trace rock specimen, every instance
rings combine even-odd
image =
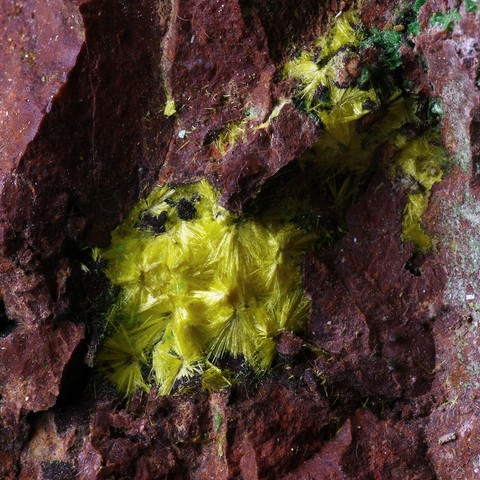
[[[2,0],[0,7],[0,123],[0,295],[0,478],[11,479],[193,478],[246,479],[478,478],[480,471],[480,419],[479,280],[480,259],[479,226],[480,99],[479,84],[480,20],[477,1],[417,0],[400,5],[390,0],[317,2],[312,0],[257,1],[175,0],[171,2],[100,0],[62,0],[40,1]],[[169,396],[138,392],[125,400],[94,368],[108,313],[115,293],[89,255],[92,247],[107,247],[112,233],[139,198],[145,198],[157,183],[188,183],[205,177],[221,191],[221,204],[232,211],[255,215],[267,203],[293,190],[308,198],[312,209],[296,221],[305,226],[320,225],[332,234],[303,260],[303,287],[312,302],[310,321],[302,333],[281,332],[277,342],[278,360],[269,374],[258,378],[236,364],[236,384],[220,392],[204,393],[199,387]],[[330,178],[318,176],[306,158],[326,156],[328,120],[307,107],[332,108],[330,93],[380,79],[399,85],[402,95],[415,96],[415,122],[403,122],[398,127],[405,139],[419,138],[438,122],[439,130],[429,144],[446,150],[447,164],[426,173],[435,180],[428,188],[394,161],[403,146],[388,139],[377,144],[365,175],[356,184],[345,170]],[[330,92],[320,80],[309,104],[299,93],[299,75],[285,75],[285,66],[308,52],[314,75],[331,65]],[[356,107],[354,130],[367,144],[387,107],[373,98]],[[352,28],[358,39],[345,48],[321,40],[355,10],[358,20]],[[414,193],[423,195],[414,228],[430,240],[423,245],[405,233],[405,210]],[[329,58],[314,54],[329,47]]]

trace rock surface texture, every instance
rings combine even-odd
[[[474,11],[477,1],[426,0],[419,12],[419,34],[401,51],[405,77],[416,83],[416,90],[442,100],[441,134],[451,162],[447,175],[433,187],[422,225],[435,241],[433,251],[421,256],[400,239],[406,187],[384,168],[389,149],[379,155],[379,166],[358,201],[347,210],[347,233],[330,247],[310,254],[303,261],[304,289],[312,300],[311,321],[301,339],[286,333],[277,344],[284,363],[264,378],[216,393],[193,392],[159,398],[154,391],[124,400],[92,370],[99,337],[101,312],[108,308],[104,278],[90,266],[88,248],[108,245],[110,234],[140,197],[145,196],[158,181],[180,183],[207,177],[221,192],[223,205],[240,212],[272,176],[303,154],[314,142],[323,128],[290,102],[293,86],[280,75],[282,64],[324,32],[335,16],[354,5],[366,26],[382,29],[392,21],[395,2],[388,0],[339,1],[289,0],[156,0],[0,0],[0,478],[5,479],[290,479],[413,479],[472,480],[480,477],[480,12]],[[232,124],[243,126],[242,138],[219,151],[215,140]],[[458,16],[442,28],[431,21],[433,14],[454,10]],[[174,102],[176,113],[164,110],[167,103]]]

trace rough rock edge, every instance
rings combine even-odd
[[[475,292],[477,285],[471,281],[471,276],[465,278],[464,272],[475,273],[469,267],[468,262],[478,257],[478,252],[468,239],[468,233],[476,227],[476,212],[474,195],[476,191],[474,181],[471,191],[464,195],[458,193],[463,191],[462,187],[472,181],[471,169],[472,165],[471,159],[456,156],[464,172],[455,170],[450,175],[447,181],[437,188],[432,199],[431,206],[426,219],[425,224],[432,232],[436,232],[440,238],[447,232],[455,231],[460,242],[458,248],[466,258],[458,260],[458,255],[451,255],[448,243],[449,239],[444,238],[441,244],[443,257],[449,273],[449,279],[446,298],[450,306],[447,313],[442,311],[438,321],[432,328],[432,334],[437,340],[437,347],[441,346],[435,370],[438,371],[432,390],[436,396],[440,393],[450,395],[449,389],[456,387],[460,389],[460,398],[447,399],[447,403],[442,405],[443,400],[439,397],[435,410],[438,420],[432,415],[433,420],[428,429],[431,459],[438,475],[444,475],[448,478],[460,474],[463,467],[463,475],[474,475],[474,458],[466,447],[469,441],[475,446],[474,436],[478,431],[459,428],[466,424],[464,420],[475,419],[475,410],[468,411],[458,414],[458,410],[464,405],[468,405],[466,401],[473,388],[465,385],[465,379],[472,380],[472,372],[467,369],[473,367],[478,363],[476,352],[470,349],[477,330],[478,322],[475,312],[475,306],[470,306],[466,300],[466,296],[471,294],[469,289]],[[475,142],[476,136],[471,134],[475,132],[476,119],[472,124],[472,118],[478,118],[478,100],[474,100],[474,104],[469,115],[459,117],[458,102],[447,93],[453,90],[447,90],[442,85],[443,79],[435,78],[434,69],[430,68],[430,79],[439,95],[443,98],[447,114],[444,123],[445,138],[452,153],[460,154],[463,150],[458,149],[458,144],[467,138],[473,138],[473,150],[478,149]],[[457,439],[449,443],[447,447],[443,444],[439,445],[437,435],[439,418],[446,409],[448,416],[448,420],[454,424]],[[427,46],[433,40],[445,43],[445,34],[439,35],[433,31],[431,39],[423,36],[430,35],[428,24],[423,21],[424,35],[419,37],[417,44],[420,51]],[[244,472],[249,473],[253,476],[258,475],[258,464],[246,459],[254,459],[253,452],[246,447],[244,455]],[[455,219],[456,225],[445,225],[445,218],[451,219],[452,215],[444,215],[451,208],[452,200],[457,207],[468,207],[464,214]],[[441,453],[445,448],[453,448],[458,460],[463,459],[454,465],[444,462],[441,457]],[[345,424],[337,438],[331,445],[339,444],[348,445],[350,441],[345,441],[344,436],[348,436],[351,422],[356,420],[349,419]],[[471,360],[467,365],[459,359],[446,368],[442,359],[456,358],[458,352],[463,353],[462,348]],[[442,3],[431,2],[424,7],[423,12],[429,11],[435,11],[444,7]],[[402,413],[406,420],[410,419],[412,408],[407,405]],[[464,84],[462,79],[459,85],[470,87],[475,85],[471,81],[471,67],[467,67],[470,83]],[[434,51],[429,58],[427,54],[427,63],[434,65],[436,60]],[[326,458],[331,454],[332,448],[325,447],[321,452],[325,452]],[[454,336],[446,332],[451,328],[452,324],[456,324]],[[26,470],[28,463],[27,459],[29,449],[25,450],[24,463]],[[378,420],[372,419],[371,414],[367,414],[368,420],[383,425]],[[425,410],[421,408],[418,414],[414,414],[414,418],[418,415],[425,416]],[[339,478],[346,474],[340,470],[336,472]],[[31,259],[27,257],[25,264],[31,265]],[[390,475],[385,471],[380,471],[378,475]],[[106,409],[111,411],[116,408],[111,405]],[[474,57],[473,66],[477,65],[478,60]],[[458,376],[460,370],[462,381],[458,382]],[[45,476],[49,470],[42,467]],[[404,428],[401,423],[394,428]],[[426,472],[424,478],[428,478],[428,467]],[[474,26],[474,35],[479,26]],[[455,376],[457,384],[451,382]],[[473,92],[478,96],[478,92],[474,88]],[[355,418],[361,417],[361,414],[357,413]],[[68,465],[59,468],[65,468],[68,472]],[[460,324],[454,323],[460,318]],[[442,336],[446,340],[439,342]],[[418,442],[422,435],[416,437]],[[42,318],[50,318],[48,314]],[[124,411],[120,408],[119,415]],[[465,71],[463,67],[458,72]],[[461,317],[459,313],[466,313]],[[421,39],[425,38],[424,45]],[[468,193],[472,193],[470,199]],[[471,203],[465,203],[465,199]],[[443,385],[447,385],[447,391]],[[116,442],[121,446],[122,442]],[[450,54],[454,53],[450,49]],[[459,342],[463,342],[463,347]],[[159,402],[154,400],[154,404]],[[343,452],[345,447],[341,447]],[[144,461],[148,461],[147,456]]]

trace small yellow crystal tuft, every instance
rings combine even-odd
[[[161,394],[169,394],[176,383],[201,375],[203,387],[209,390],[228,385],[230,381],[223,374],[218,364],[225,356],[242,357],[257,371],[266,370],[273,362],[276,351],[276,337],[282,330],[297,331],[304,327],[309,311],[309,302],[302,292],[300,278],[300,260],[304,251],[312,245],[314,237],[292,224],[283,224],[267,216],[258,221],[232,214],[218,205],[218,194],[205,180],[196,184],[175,188],[159,187],[145,200],[141,201],[118,229],[113,232],[111,247],[95,255],[108,261],[107,274],[112,283],[122,288],[118,300],[110,315],[110,335],[98,357],[99,369],[123,392],[128,395],[138,388],[148,389],[156,383]]]

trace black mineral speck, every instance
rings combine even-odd
[[[136,226],[141,229],[148,230],[146,229],[152,230],[155,235],[158,235],[166,232],[166,223],[168,219],[167,213],[164,211],[157,216],[147,213],[143,214]]]
[[[12,320],[9,319],[6,313],[4,303],[0,301],[0,337],[5,337],[9,335],[15,328],[16,327],[16,323]]]
[[[193,202],[184,198],[181,198],[176,205],[178,216],[181,220],[191,220],[195,218],[196,214],[196,210],[195,206]]]
[[[363,104],[362,107],[363,109],[368,111],[370,110],[374,110],[377,108],[377,104],[373,101],[371,99],[367,99]]]

